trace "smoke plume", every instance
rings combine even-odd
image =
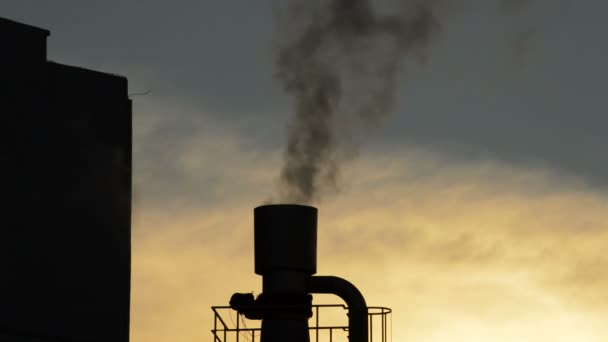
[[[293,98],[295,107],[295,118],[289,127],[284,166],[281,172],[281,188],[279,197],[281,202],[308,203],[318,199],[321,190],[326,188],[335,189],[341,165],[357,155],[357,138],[391,111],[394,102],[397,79],[407,56],[423,59],[439,28],[436,12],[436,1],[426,0],[402,0],[392,8],[384,9],[367,0],[291,0],[277,15],[279,41],[276,59],[276,75],[286,92]]]

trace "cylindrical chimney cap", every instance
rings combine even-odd
[[[317,240],[317,209],[311,206],[288,204],[262,205],[254,209],[254,237],[255,273],[261,275],[267,274],[274,271],[298,271],[312,274],[316,274]]]

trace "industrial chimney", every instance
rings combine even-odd
[[[282,341],[309,342],[308,325],[308,320],[312,315],[312,297],[309,293],[308,282],[312,275],[316,273],[317,223],[317,209],[313,207],[297,205],[268,205],[255,208],[254,213],[254,235],[255,273],[263,277],[263,292],[258,298],[258,303],[267,311],[262,317],[262,342]]]
[[[247,318],[253,320],[261,320],[261,342],[310,342],[310,328],[308,322],[313,315],[312,293],[334,294],[342,298],[347,304],[348,316],[348,327],[344,327],[351,342],[361,342],[368,341],[368,308],[363,297],[356,287],[344,279],[332,276],[315,276],[317,265],[317,209],[311,206],[287,204],[257,206],[254,211],[254,235],[255,273],[263,277],[263,292],[256,298],[251,294],[235,293],[230,300],[230,307]],[[213,330],[216,341],[221,341],[217,327]],[[382,311],[385,316],[391,311],[387,309]],[[226,329],[224,333],[224,342],[226,342]],[[317,333],[315,341],[320,340]],[[317,312],[317,328],[318,326],[318,307]],[[385,329],[384,315],[382,320]],[[383,329],[382,336],[386,336]]]

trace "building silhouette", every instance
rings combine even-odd
[[[2,195],[2,223],[0,227],[0,341],[125,342],[129,340],[131,175],[131,102],[127,95],[127,78],[47,61],[46,42],[50,31],[0,18],[0,110]]]

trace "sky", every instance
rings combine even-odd
[[[602,248],[608,244],[608,162],[606,153],[608,118],[605,99],[608,45],[605,41],[607,2],[598,0],[550,0],[511,1],[507,8],[497,0],[452,2],[442,14],[441,27],[423,63],[409,58],[399,75],[395,110],[376,127],[358,137],[357,157],[342,166],[337,191],[327,191],[315,204],[319,209],[319,274],[342,276],[357,285],[371,305],[393,308],[393,341],[433,342],[456,341],[607,341],[608,329],[603,322],[608,312],[608,260]],[[276,44],[273,16],[276,2],[235,0],[211,1],[51,1],[12,0],[0,2],[0,16],[50,30],[49,60],[127,76],[133,103],[134,136],[131,340],[135,342],[202,341],[211,339],[212,305],[226,305],[232,292],[261,292],[261,278],[253,273],[253,210],[276,192],[288,127],[294,114],[293,103],[274,76]]]

